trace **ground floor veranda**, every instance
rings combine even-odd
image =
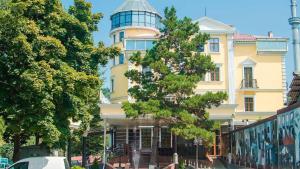
[[[104,157],[108,157],[107,162],[113,165],[120,163],[122,166],[128,163],[132,166],[138,166],[141,168],[146,168],[150,161],[153,143],[154,133],[154,127],[157,123],[150,117],[145,117],[137,119],[128,119],[122,109],[120,104],[107,104],[105,105],[101,105],[101,115],[104,121],[104,126],[106,135],[105,143],[107,151]],[[216,136],[212,147],[198,146],[198,149],[192,140],[188,140],[178,137],[171,133],[168,127],[168,124],[160,123],[158,131],[158,161],[161,166],[166,166],[169,164],[175,162],[173,156],[176,151],[179,156],[179,159],[187,160],[188,159],[195,159],[197,149],[198,151],[198,159],[207,160],[207,157],[212,157],[221,156],[221,148],[222,133],[225,133],[238,126],[243,126],[251,123],[255,121],[254,119],[245,121],[242,116],[240,119],[236,119],[235,105],[224,105],[215,109],[210,112],[210,118],[220,122],[221,126],[216,132]],[[256,115],[252,113],[254,117]]]

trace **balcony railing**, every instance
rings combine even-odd
[[[257,89],[258,88],[257,81],[256,79],[250,79],[252,80],[244,79],[243,78],[241,85],[241,89]]]

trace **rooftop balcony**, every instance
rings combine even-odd
[[[249,79],[243,79],[241,83],[241,89],[258,89],[259,88],[257,84],[257,80],[255,79],[247,80]]]

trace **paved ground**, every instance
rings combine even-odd
[[[221,161],[216,159],[215,161],[214,159],[213,169],[227,169],[223,164]]]

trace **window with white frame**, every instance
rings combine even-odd
[[[123,31],[119,33],[119,42],[122,42],[124,38],[125,35]]]
[[[114,92],[114,79],[111,79],[111,92]]]
[[[113,42],[115,45],[116,41],[116,35],[114,33],[113,38]]]
[[[119,64],[124,64],[124,54],[120,54],[119,59]]]
[[[244,102],[245,106],[244,104],[245,108],[245,112],[253,112],[254,110],[254,103],[255,105],[254,101],[254,97],[251,96],[251,97],[248,96],[244,98]]]
[[[219,38],[211,38],[209,41],[210,52],[219,52],[220,48],[220,43],[219,45],[220,41]]]
[[[114,56],[112,60],[113,63],[112,63],[114,67],[116,64],[116,58]]]
[[[210,80],[213,81],[220,81],[220,67],[216,67],[213,71],[210,72]]]

